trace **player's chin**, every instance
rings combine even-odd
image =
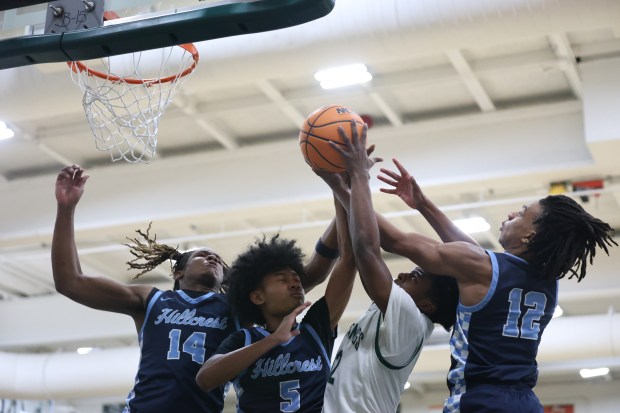
[[[291,300],[293,307],[293,309],[301,305],[305,302],[305,298],[303,294],[297,295],[299,294],[296,294],[291,296]]]

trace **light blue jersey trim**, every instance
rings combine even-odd
[[[138,335],[141,356],[138,365],[139,367],[141,363],[143,340],[143,336],[144,328],[150,315],[152,308],[154,304],[160,297],[163,293],[163,291],[157,290],[153,295],[148,303],[143,322]],[[135,377],[135,381],[134,386],[128,395],[126,399],[126,404],[123,413],[130,413],[129,402],[135,397],[135,393],[134,388],[138,385],[139,381],[138,372]]]
[[[149,302],[146,310],[145,315],[139,334],[140,347],[142,347],[142,343],[143,331],[150,314],[153,306],[154,304],[159,298],[163,293],[163,291],[157,291],[153,296]]]
[[[304,324],[299,326],[302,327],[306,329],[311,335],[318,345],[321,351],[323,356],[325,359],[328,366],[328,369],[331,370],[331,361],[330,357],[328,357],[326,350],[318,335],[314,329],[309,325]]]
[[[516,260],[521,262],[525,264],[528,264],[528,262],[522,258],[515,255],[511,254],[507,252],[502,253],[507,256],[509,256],[515,259]]]
[[[243,389],[240,384],[240,378],[247,373],[247,368],[241,371],[234,379],[232,382],[234,387],[237,394],[237,407],[240,396],[243,392]],[[244,333],[244,348],[252,344],[251,334],[249,330],[244,328],[240,330]]]
[[[243,389],[240,384],[240,378],[246,373],[247,369],[245,369],[237,375],[232,382],[234,388],[237,396],[236,408],[238,413],[242,413],[242,411],[239,407],[239,401],[240,397],[243,393]],[[251,344],[251,338],[250,333],[246,328],[239,330],[243,332],[245,337],[244,346],[245,348]]]
[[[243,331],[245,336],[245,340],[244,347],[246,347],[250,345],[251,343],[251,336],[249,330],[244,328],[244,329],[240,330]]]
[[[481,310],[490,301],[494,294],[497,287],[499,275],[499,268],[496,255],[493,251],[486,250],[487,255],[490,257],[492,265],[492,280],[486,295],[480,302],[472,306],[463,305],[459,300],[458,311],[463,311],[472,313]]]
[[[193,304],[197,304],[209,298],[215,294],[212,292],[207,293],[196,298],[193,298],[188,295],[183,291],[182,290],[179,290],[175,291],[182,299],[189,303]]]
[[[450,396],[445,400],[444,409],[445,413],[460,413],[460,400],[462,396],[467,390],[467,384],[465,380],[464,374],[469,354],[468,338],[470,322],[473,313],[482,310],[494,295],[499,279],[499,268],[497,258],[494,252],[486,250],[487,255],[490,257],[492,265],[492,277],[490,286],[484,298],[478,304],[471,306],[463,305],[460,301],[457,310],[457,320],[454,326],[454,330],[450,342],[451,352],[452,356],[456,362],[456,366],[448,374],[448,381],[454,385]]]
[[[257,326],[253,327],[261,334],[266,337],[267,337],[272,334],[268,332],[268,331],[261,327]],[[283,343],[282,343],[278,345],[282,347],[286,346],[292,342],[297,336],[293,336],[287,341]],[[299,325],[296,327],[299,328]]]

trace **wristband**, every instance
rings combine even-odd
[[[330,259],[334,259],[339,257],[339,250],[334,248],[332,248],[326,245],[322,242],[321,238],[319,238],[317,242],[315,247],[315,251],[320,255],[326,258]]]

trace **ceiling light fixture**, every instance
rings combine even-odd
[[[77,349],[77,353],[81,355],[84,355],[89,353],[94,349],[91,347],[81,347]]]
[[[14,136],[14,131],[7,126],[5,122],[1,121],[0,122],[0,140],[13,138],[12,137]]]
[[[589,369],[581,369],[579,372],[582,378],[587,379],[585,378],[590,378],[607,375],[609,372],[609,368],[605,367],[601,368]]]
[[[316,72],[314,76],[316,80],[320,82],[321,87],[324,89],[333,89],[335,88],[368,82],[372,79],[372,75],[368,71],[366,66],[360,63],[327,69]]]
[[[490,229],[490,225],[484,218],[480,217],[472,217],[463,219],[455,220],[453,222],[459,229],[468,234],[470,234],[488,231]]]

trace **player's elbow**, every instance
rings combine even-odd
[[[213,356],[205,362],[199,371],[196,377],[196,382],[199,388],[204,391],[208,392],[223,384],[216,373],[217,369],[215,366],[218,356]]]
[[[56,291],[60,294],[72,299],[79,293],[80,289],[80,278],[81,274],[76,274],[65,272],[53,271],[54,280],[54,284]]]
[[[56,291],[60,294],[65,296],[70,297],[72,292],[71,283],[66,281],[65,281],[63,277],[54,277],[55,279],[55,283],[54,283]]]
[[[215,380],[213,380],[213,374],[208,370],[210,369],[201,368],[196,377],[196,382],[199,388],[205,392],[209,392],[218,386]]]

